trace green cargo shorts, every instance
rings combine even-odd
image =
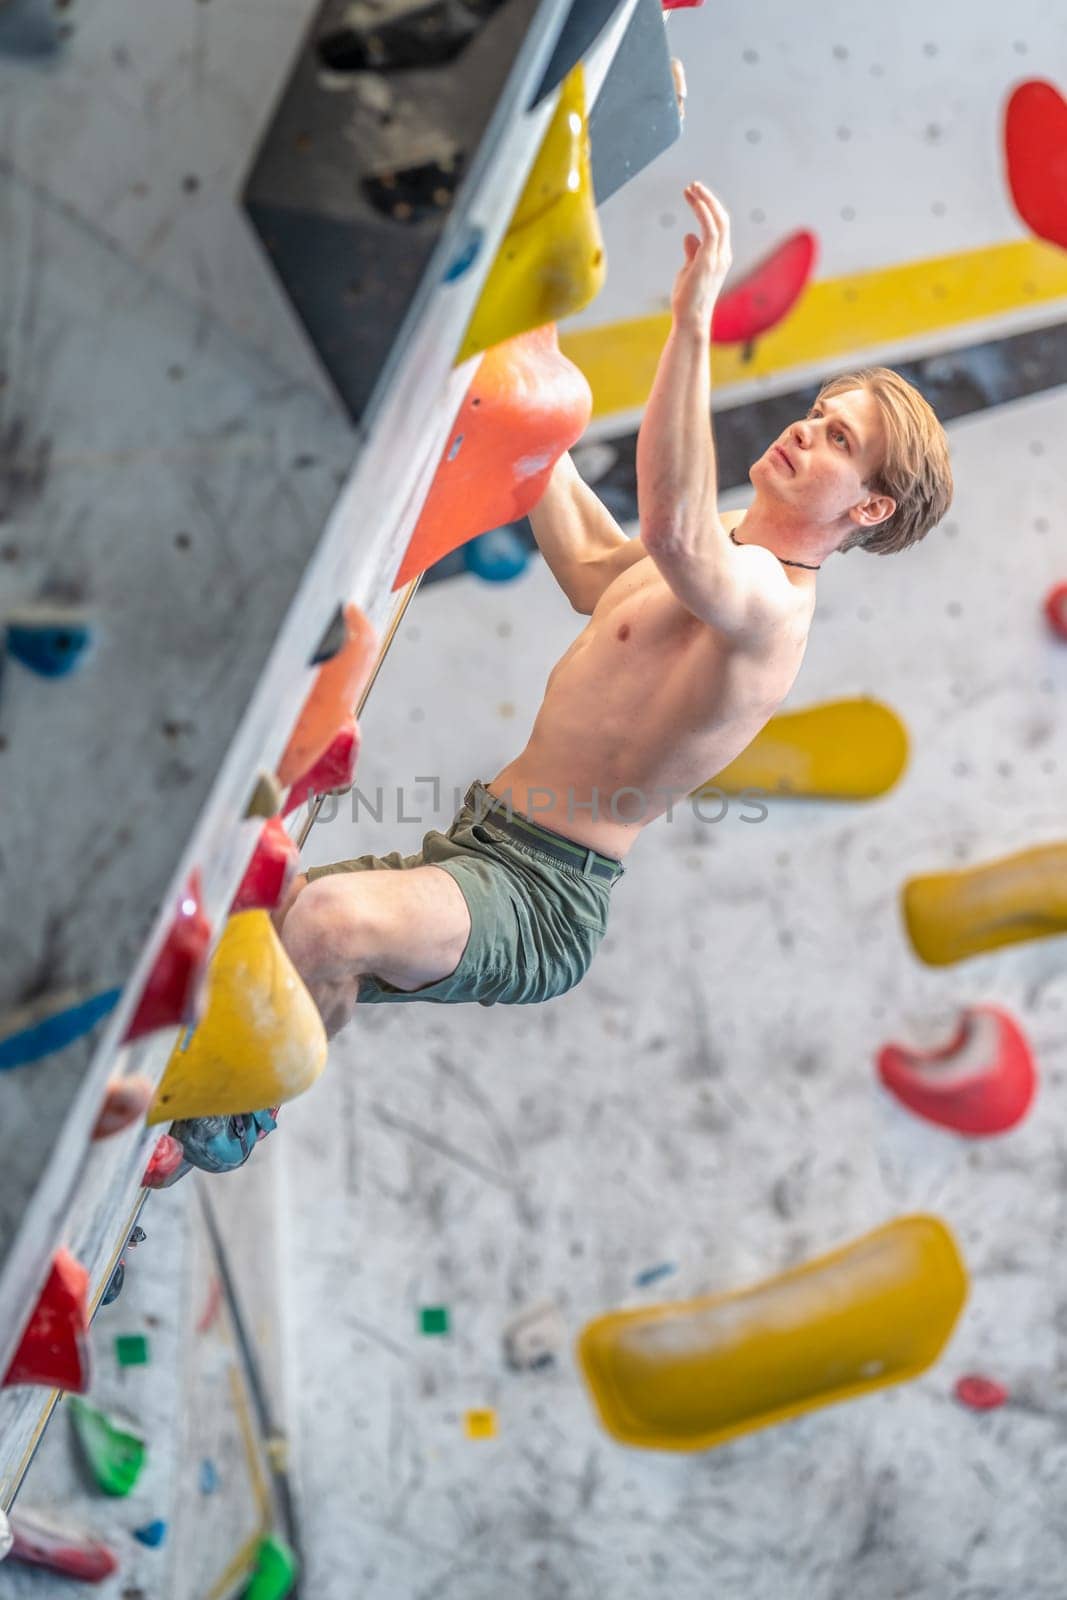
[[[593,853],[510,808],[476,780],[447,832],[427,831],[420,852],[405,857],[396,851],[380,857],[369,855],[308,869],[308,881],[330,874],[367,870],[402,870],[428,864],[440,867],[457,881],[470,911],[472,929],[458,967],[447,978],[413,991],[403,991],[368,973],[360,983],[359,1004],[422,1001],[442,1003],[477,1002],[482,1005],[536,1003],[561,995],[582,980],[605,934],[611,890],[625,870],[618,860]],[[560,863],[543,847],[545,843],[565,847],[575,865]],[[612,865],[612,878],[592,875],[593,861]],[[522,838],[503,830],[502,819],[521,830]]]

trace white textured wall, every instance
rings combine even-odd
[[[1009,9],[977,9],[965,0],[899,0],[891,8],[828,0],[815,11],[789,10],[778,0],[720,0],[694,11],[674,13],[669,22],[670,49],[686,63],[690,89],[684,138],[609,202],[601,212],[609,274],[605,288],[580,320],[591,325],[668,308],[670,285],[681,258],[678,235],[687,214],[680,190],[697,176],[712,186],[732,212],[737,266],[752,264],[796,228],[812,229],[820,241],[819,277],[834,277],[981,247],[1027,236],[1011,204],[1003,174],[1002,111],[1008,93],[1022,78],[1049,77],[1063,86],[1067,52],[1062,16],[1037,0],[1019,0]]]

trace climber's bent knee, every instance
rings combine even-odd
[[[308,884],[289,909],[281,931],[281,940],[295,967],[309,987],[322,982],[339,982],[365,969],[381,947],[382,930],[378,921],[379,908],[373,898],[354,895],[344,884],[329,880]]]
[[[455,975],[472,931],[472,916],[464,893],[451,874],[435,865],[422,865],[399,874],[363,874],[355,883],[355,892],[369,912],[375,941],[365,966],[377,982],[404,992],[419,991]]]

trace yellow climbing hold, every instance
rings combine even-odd
[[[581,309],[593,299],[605,279],[604,255],[591,179],[583,71],[579,63],[562,84],[558,105],[480,296],[458,354],[457,364],[492,346]]]
[[[836,1251],[748,1289],[692,1301],[608,1314],[587,1325],[578,1341],[578,1356],[605,1428],[623,1444],[691,1452],[711,1448],[743,1433],[916,1376],[938,1358],[966,1299],[967,1276],[955,1243],[945,1224],[931,1215],[901,1217]]]
[[[496,1437],[498,1430],[497,1412],[490,1408],[483,1408],[468,1411],[465,1415],[465,1431],[468,1438],[474,1440],[488,1439]]]
[[[908,933],[916,954],[929,965],[946,965],[1005,945],[1067,933],[1067,841],[1034,847],[978,866],[911,878],[902,889],[902,909]]]
[[[904,725],[891,707],[870,698],[860,697],[830,702],[774,716],[745,751],[696,793],[712,788],[736,794],[748,788],[777,794],[838,799],[868,799],[883,794],[895,784],[906,766],[909,740]]]
[[[283,948],[266,911],[255,910],[234,915],[227,924],[208,968],[206,1007],[201,1021],[180,1036],[148,1113],[149,1124],[177,1119],[234,1114],[285,1103],[308,1088],[322,1072],[328,1051],[325,1030],[315,1004]]]

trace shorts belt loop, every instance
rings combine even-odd
[[[587,848],[585,861],[582,870],[583,877],[587,878],[591,876],[597,857],[597,852],[591,848]]]

